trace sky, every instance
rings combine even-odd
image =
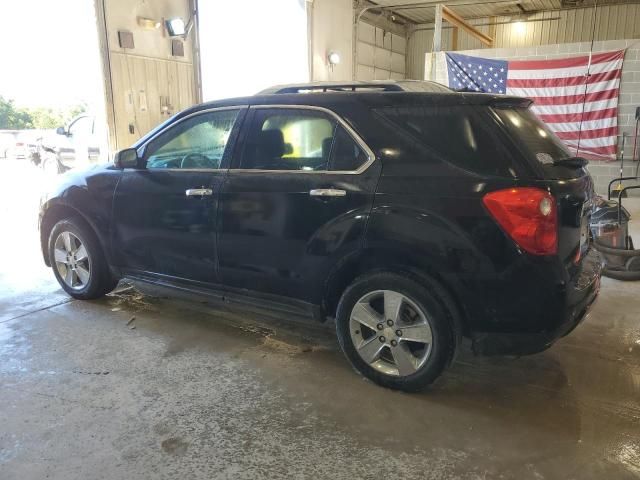
[[[17,105],[25,107],[39,107],[66,108],[84,101],[91,105],[102,100],[102,86],[99,51],[93,0],[2,0],[2,21],[0,27],[0,95],[15,101]]]
[[[252,95],[272,85],[308,81],[307,23],[303,0],[250,0],[223,2],[212,0],[200,0],[200,35],[203,100]]]
[[[0,96],[14,100],[18,106],[59,108],[63,109],[85,101],[95,110],[102,106],[103,96],[99,51],[93,0],[0,0],[2,4],[2,19],[0,26]],[[308,81],[305,0],[249,0],[226,2],[215,0],[200,0],[200,14],[203,87],[204,100],[253,94],[262,89],[275,84]]]

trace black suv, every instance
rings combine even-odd
[[[338,339],[345,354],[358,371],[383,386],[414,391],[432,382],[452,360],[463,336],[472,338],[474,352],[486,354],[523,354],[539,352],[570,331],[583,319],[599,292],[601,263],[589,242],[588,225],[594,186],[581,158],[572,157],[561,142],[528,110],[531,100],[505,96],[453,92],[440,85],[426,82],[311,84],[277,87],[252,97],[213,102],[189,108],[160,125],[130,148],[117,153],[114,164],[65,175],[56,190],[43,200],[40,215],[41,251],[62,287],[76,299],[94,299],[111,291],[122,277],[177,289],[266,305],[291,313],[304,312],[321,321],[335,317]]]

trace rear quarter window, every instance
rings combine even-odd
[[[566,146],[531,110],[523,108],[500,108],[494,107],[494,111],[514,143],[523,154],[528,162],[538,170],[542,170],[544,178],[551,179],[574,178],[584,175],[584,170],[552,164],[556,161],[573,156]]]
[[[506,137],[500,130],[500,126],[488,107],[482,106],[450,105],[427,105],[419,106],[386,107],[374,110],[375,112],[404,132],[412,136],[431,152],[441,159],[465,170],[481,174],[513,178],[521,175],[520,168],[514,160],[514,155],[507,147]]]

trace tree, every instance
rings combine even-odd
[[[40,129],[52,129],[63,125],[64,123],[61,113],[49,108],[38,108],[29,110],[29,113],[32,119],[33,128]]]
[[[31,109],[27,109],[16,107],[13,100],[8,100],[0,96],[0,129],[28,129],[32,128],[41,129],[51,129],[63,126],[78,115],[88,110],[87,102],[83,102],[64,110],[41,107]]]
[[[0,129],[24,129],[33,128],[33,120],[28,111],[18,108],[14,105],[13,100],[7,100],[0,96]]]
[[[88,110],[88,106],[87,102],[83,101],[82,102],[68,109],[68,110],[65,115],[65,120],[68,121],[81,114],[82,113],[86,112]]]

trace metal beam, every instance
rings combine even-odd
[[[435,23],[432,52],[437,52],[441,51],[442,41],[442,21],[444,17],[444,7],[441,3],[435,6]]]
[[[452,25],[461,28],[484,44],[489,47],[493,47],[493,38],[485,34],[467,22],[461,17],[446,6],[442,6],[442,18]],[[434,51],[435,49],[435,37],[441,29],[437,25],[439,4],[436,8],[436,28],[434,34]]]

